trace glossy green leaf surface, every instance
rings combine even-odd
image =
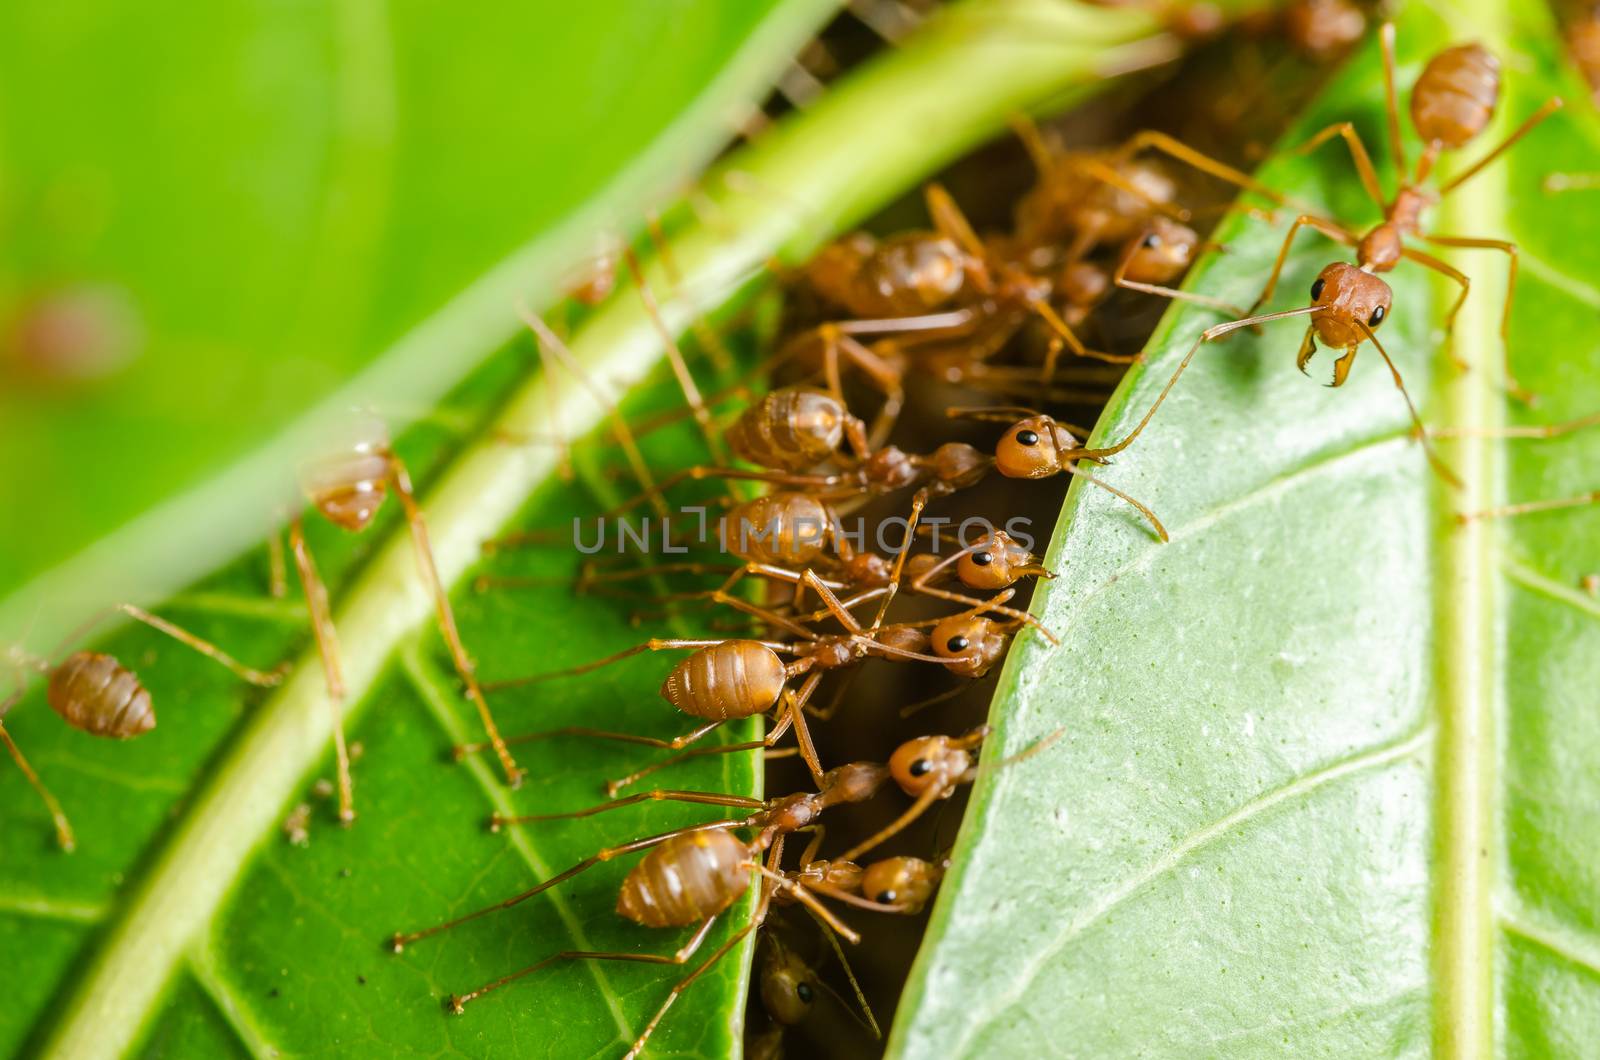
[[[479,733],[441,656],[407,540],[392,513],[364,538],[349,539],[318,523],[311,543],[334,591],[353,736],[364,746],[356,774],[359,822],[349,831],[334,828],[312,780],[330,775],[328,698],[295,601],[265,596],[265,556],[257,552],[157,609],[260,665],[297,652],[295,669],[277,692],[243,692],[225,672],[156,638],[124,631],[109,645],[149,682],[162,726],[133,744],[103,743],[65,729],[34,694],[5,720],[74,815],[81,846],[70,858],[51,848],[45,815],[15,769],[0,770],[6,856],[0,863],[0,927],[15,958],[0,973],[10,1001],[0,1018],[0,1047],[52,1056],[353,1054],[584,1055],[619,1052],[663,998],[671,975],[639,965],[549,968],[447,1020],[441,999],[570,946],[671,953],[682,934],[643,932],[614,915],[616,885],[630,862],[615,862],[523,907],[391,956],[379,944],[394,931],[427,924],[501,898],[611,842],[713,814],[663,806],[497,836],[481,828],[490,811],[571,809],[595,800],[601,780],[652,756],[568,741],[531,743],[517,752],[533,775],[518,793],[504,791],[488,763],[448,764],[446,749]],[[683,285],[665,310],[675,327],[724,300],[777,252],[798,254],[908,187],[939,164],[1002,127],[1009,112],[1091,84],[1105,67],[1135,66],[1152,31],[1150,18],[1032,0],[988,0],[961,6],[927,36],[862,69],[820,104],[729,161],[761,195],[711,182],[717,228],[669,218]],[[495,360],[434,418],[401,438],[400,451],[422,487],[439,570],[454,585],[481,562],[481,545],[514,521],[548,527],[600,509],[620,488],[607,467],[588,463],[579,487],[550,485],[558,461],[551,447],[512,439],[586,436],[602,415],[586,390],[518,379],[532,357],[525,341]],[[542,591],[455,596],[464,636],[487,680],[582,662],[639,638],[626,620],[635,603],[573,599],[564,583],[580,557],[563,548],[494,559],[493,570],[553,579]],[[585,679],[495,696],[507,731],[586,723],[668,737],[686,728],[657,698],[665,661],[654,655]],[[747,950],[697,986],[673,1011],[655,1044],[663,1055],[724,1056],[735,1050],[748,967]],[[619,390],[649,381],[660,345],[632,290],[623,290],[573,335],[572,347],[594,375]],[[669,774],[674,785],[754,793],[760,776],[750,759],[730,756]],[[648,453],[659,468],[692,460],[697,448],[681,431],[653,438]],[[308,847],[288,845],[282,825],[302,799],[312,807]],[[951,70],[991,70],[986,93],[973,93]],[[732,913],[705,952],[738,925]]]
[[[1040,754],[982,776],[890,1046],[893,1056],[1581,1056],[1592,1052],[1600,1024],[1600,878],[1593,855],[1600,790],[1600,607],[1579,581],[1600,568],[1600,510],[1591,507],[1461,526],[1455,512],[1594,490],[1600,433],[1540,441],[1469,438],[1440,446],[1467,485],[1454,491],[1430,473],[1382,360],[1366,345],[1345,388],[1324,389],[1336,351],[1321,350],[1304,379],[1292,367],[1305,321],[1290,319],[1203,349],[1146,436],[1101,474],[1157,509],[1174,540],[1157,544],[1128,510],[1095,489],[1074,488],[1049,556],[1062,577],[1041,590],[1035,608],[1061,646],[1028,635],[1013,651],[994,706],[994,760],[1065,726],[1063,738]],[[1510,343],[1517,374],[1544,398],[1534,410],[1507,401],[1497,382],[1506,257],[1491,251],[1447,252],[1475,281],[1452,341],[1439,328],[1455,287],[1407,262],[1391,275],[1395,309],[1379,333],[1431,424],[1476,427],[1561,421],[1599,408],[1600,198],[1543,191],[1547,172],[1600,170],[1596,119],[1557,55],[1558,39],[1538,5],[1464,0],[1406,6],[1399,23],[1402,103],[1423,62],[1445,44],[1478,37],[1503,58],[1505,88],[1496,125],[1442,171],[1457,172],[1556,92],[1573,104],[1434,212],[1432,232],[1516,239],[1523,257]],[[1334,80],[1286,142],[1294,145],[1334,121],[1353,120],[1392,182],[1376,42],[1372,41]],[[1306,158],[1279,156],[1262,171],[1269,184],[1323,206],[1361,231],[1379,219],[1337,142]],[[1096,432],[1108,442],[1133,427],[1214,313],[1175,307]],[[1271,226],[1247,220],[1221,230],[1228,247],[1190,281],[1197,289],[1248,306],[1262,286],[1290,218]],[[1270,310],[1302,306],[1312,279],[1342,248],[1303,234]],[[1474,366],[1459,373],[1447,350]]]
[[[0,596],[242,458],[377,361],[380,373],[342,403],[381,403],[395,419],[417,415],[516,330],[510,297],[549,290],[592,249],[600,232],[634,232],[645,209],[667,201],[735,134],[735,114],[756,101],[836,5],[832,0],[671,0],[588,6],[541,2],[473,10],[453,5],[239,3],[174,20],[139,5],[103,0],[71,8],[8,4],[0,16],[0,306],[0,495],[31,500],[0,513]],[[17,322],[86,288],[110,293],[103,338],[81,343],[133,355],[106,379],[79,386],[33,372]],[[456,318],[433,316],[454,299]]]

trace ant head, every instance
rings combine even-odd
[[[820,984],[814,972],[798,955],[769,934],[767,954],[762,963],[760,974],[760,991],[763,1007],[773,1022],[787,1026],[799,1025],[807,1018],[821,990]]]
[[[1049,416],[1039,415],[1022,420],[1009,428],[996,445],[995,462],[997,468],[1005,477],[1034,479],[1052,476],[1062,471],[1067,453],[1078,448],[1076,439]]]
[[[861,877],[861,894],[868,899],[884,905],[899,906],[906,914],[916,914],[924,908],[944,874],[944,867],[914,857],[902,856],[885,859],[874,863],[866,868]]]
[[[890,770],[880,763],[856,762],[835,767],[824,774],[820,794],[828,805],[863,802],[874,796],[890,775]]]
[[[895,781],[907,795],[915,798],[935,787],[944,793],[939,797],[948,797],[973,767],[973,759],[968,750],[946,735],[918,737],[903,743],[890,758],[889,769]]]
[[[978,482],[992,465],[994,461],[972,446],[962,443],[947,443],[938,447],[930,457],[938,482],[950,488],[964,488]]]
[[[1329,265],[1317,277],[1310,289],[1312,304],[1322,309],[1311,318],[1318,337],[1325,345],[1335,348],[1351,348],[1364,341],[1366,336],[1356,322],[1362,322],[1375,332],[1387,318],[1392,302],[1392,291],[1384,280],[1347,263],[1340,262]]]
[[[867,588],[885,586],[890,582],[892,575],[892,563],[885,557],[873,552],[863,552],[855,555],[845,564],[846,575],[851,584]]]
[[[336,435],[330,439],[325,454],[304,464],[300,476],[302,488],[309,501],[330,521],[346,531],[359,532],[369,524],[384,501],[392,465],[389,434],[386,425],[374,415],[359,413],[340,426]]]
[[[935,654],[948,660],[945,665],[955,675],[975,678],[982,677],[1004,654],[1007,639],[994,621],[978,615],[960,614],[946,619],[935,626],[930,635],[931,646]]]
[[[1127,279],[1140,283],[1166,284],[1184,273],[1193,261],[1200,240],[1198,234],[1187,226],[1160,215],[1153,216],[1148,225],[1130,241],[1126,250],[1124,273]]]
[[[878,253],[878,260],[886,279],[902,291],[903,309],[907,314],[929,312],[945,306],[967,285],[972,260],[954,240],[925,232],[912,232],[889,238],[882,243]]]
[[[958,577],[967,587],[983,590],[995,590],[1007,588],[1028,574],[1049,574],[1035,556],[1004,532],[997,530],[980,539],[971,550],[957,562]]]

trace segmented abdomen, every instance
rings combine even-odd
[[[843,439],[845,411],[837,400],[823,392],[801,388],[783,388],[768,393],[744,412],[727,431],[725,437],[731,449],[741,458],[764,467],[798,472],[808,470],[834,453]]]
[[[717,830],[692,833],[670,839],[650,852],[625,878],[618,898],[617,913],[648,927],[662,928],[689,925],[726,910],[746,892],[750,882],[749,852],[744,843],[727,831]]]
[[[1425,142],[1436,141],[1450,148],[1459,148],[1483,130],[1492,118],[1498,99],[1500,85],[1498,60],[1479,44],[1468,44],[1447,49],[1433,58],[1415,82],[1411,100],[1411,115],[1418,132]]]
[[[123,666],[112,656],[102,653],[78,652],[71,656],[51,674],[47,690],[47,702],[70,726],[93,735],[122,739],[135,737],[154,728],[156,720],[150,696],[134,673]]]
[[[724,720],[750,717],[771,709],[777,702],[787,679],[785,664],[772,649],[753,641],[733,640],[698,650],[678,664],[663,682],[660,694],[681,712],[708,720]]]
[[[753,562],[771,564],[799,570],[821,554],[828,541],[832,524],[829,511],[818,499],[804,493],[784,492],[760,497],[731,509],[723,519],[722,538],[724,548],[731,553]]]

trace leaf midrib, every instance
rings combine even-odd
[[[1443,541],[1436,560],[1438,730],[1435,817],[1438,872],[1434,928],[1435,1044],[1441,1057],[1487,1057],[1494,1052],[1494,866],[1497,855],[1494,738],[1502,697],[1497,670],[1502,655],[1494,609],[1500,581],[1495,525],[1482,519],[1458,525],[1453,513],[1491,508],[1499,499],[1499,447],[1483,437],[1462,437],[1444,451],[1464,483],[1458,492],[1436,485],[1438,531]],[[1476,429],[1503,427],[1505,419],[1498,308],[1505,294],[1501,270],[1472,261],[1473,288],[1449,341],[1458,357],[1473,367],[1461,373],[1446,365],[1442,349],[1435,356],[1434,403],[1445,425]],[[1432,230],[1446,234],[1500,234],[1507,230],[1508,176],[1503,159],[1440,203]],[[1461,0],[1476,24],[1491,32],[1491,48],[1505,58],[1508,36],[1506,0]],[[1505,108],[1478,143],[1492,146],[1505,134]],[[1437,277],[1438,305],[1448,305],[1454,284]]]

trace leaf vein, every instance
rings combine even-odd
[[[1148,884],[1178,867],[1185,859],[1248,822],[1281,805],[1303,797],[1332,782],[1407,758],[1429,745],[1435,734],[1435,726],[1429,721],[1407,735],[1321,767],[1254,798],[1224,816],[1190,833],[1171,848],[1103,893],[1099,899],[1070,920],[1056,936],[1036,952],[1011,978],[1011,987],[985,1015],[969,1021],[967,1033],[950,1055],[967,1055],[972,1034],[985,1025],[991,1025],[1005,1011],[1018,1003],[1039,973],[1079,937]]]
[[[420,641],[413,639],[401,652],[401,670],[419,694],[430,715],[453,744],[465,743],[471,738],[450,705],[453,696],[447,686],[432,672],[423,656]],[[515,816],[517,811],[504,789],[490,773],[488,766],[476,758],[468,758],[463,763],[496,811],[506,817]],[[616,999],[616,992],[598,961],[583,961],[608,1009],[623,1041],[631,1040],[632,1033]],[[551,866],[538,854],[536,846],[524,827],[512,826],[507,829],[511,843],[539,880],[552,875]],[[578,949],[593,949],[567,899],[556,889],[545,893]]]

